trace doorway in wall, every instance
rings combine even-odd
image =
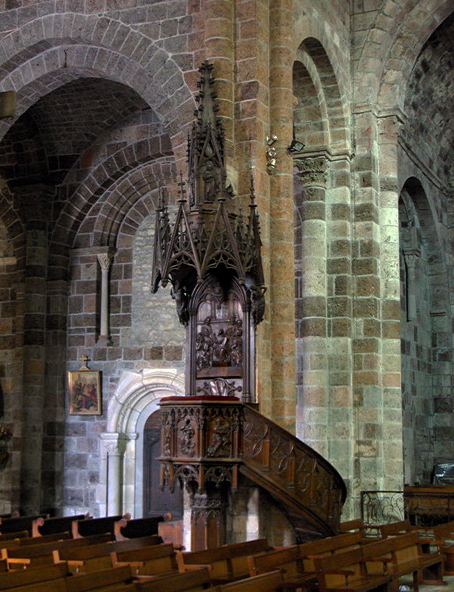
[[[183,491],[177,486],[173,493],[166,489],[162,491],[160,485],[160,462],[156,459],[160,456],[161,412],[162,411],[158,410],[150,415],[145,424],[144,431],[144,452],[143,456],[144,460],[143,474],[144,478],[143,485],[143,517],[164,515],[166,513],[170,513],[173,520],[181,520],[183,517]]]

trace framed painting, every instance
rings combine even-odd
[[[69,404],[69,411],[70,415],[99,415],[102,413],[101,404],[102,400],[101,393],[101,372],[82,368],[78,370],[68,372]]]

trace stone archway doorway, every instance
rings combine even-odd
[[[160,463],[158,459],[160,452],[161,420],[161,411],[157,410],[150,415],[146,422],[144,427],[143,446],[143,516],[157,516],[170,513],[173,520],[183,520],[183,492],[178,485],[173,493],[167,489],[163,491],[160,486]]]

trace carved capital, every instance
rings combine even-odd
[[[100,265],[102,271],[109,271],[110,268],[113,260],[113,256],[108,253],[102,253],[97,255],[97,258]]]
[[[327,182],[328,161],[326,157],[322,156],[313,157],[298,159],[294,159],[294,165],[297,171],[297,174],[300,179],[303,186],[308,187],[312,186],[325,187]]]
[[[107,456],[123,456],[125,452],[128,439],[124,434],[112,433],[105,433],[101,434],[101,438],[105,452]]]
[[[403,254],[406,266],[410,269],[415,269],[416,264],[420,257],[420,250],[418,249],[404,249]]]

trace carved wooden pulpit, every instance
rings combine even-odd
[[[186,397],[162,400],[163,422],[161,459],[162,485],[172,487],[177,479],[185,485],[191,494],[192,514],[192,548],[200,549],[224,543],[224,530],[228,488],[236,486],[241,426],[242,403],[255,403],[255,362],[254,357],[255,327],[262,320],[264,312],[264,281],[260,250],[259,226],[252,183],[248,212],[245,216],[227,181],[224,159],[224,132],[216,113],[211,64],[205,62],[200,69],[198,108],[188,144],[188,180],[186,185],[181,179],[176,219],[170,223],[167,203],[162,197],[157,211],[152,284],[153,292],[170,282],[180,322],[186,326]]]

